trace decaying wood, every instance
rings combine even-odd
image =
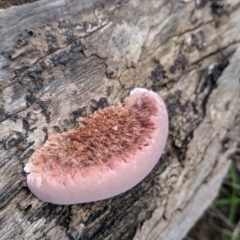
[[[152,239],[171,240],[182,239],[215,197],[235,151],[239,145],[239,121],[240,103],[239,99],[240,53],[238,46],[240,39],[239,23],[240,19],[240,0],[212,1],[123,0],[118,1],[56,0],[41,0],[0,10],[0,155],[0,239]],[[116,103],[124,99],[132,88],[137,86],[152,89],[160,94],[165,100],[169,112],[170,128],[168,143],[163,156],[151,174],[141,183],[131,190],[114,198],[94,203],[65,206],[59,206],[41,202],[32,195],[26,185],[26,176],[22,169],[32,152],[41,146],[51,133],[64,131],[77,126],[76,118],[86,116],[97,109]]]

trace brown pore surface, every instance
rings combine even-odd
[[[0,218],[1,240],[20,239],[103,240],[107,239],[174,240],[182,238],[214,198],[229,164],[228,157],[235,149],[239,139],[232,136],[232,132],[239,133],[233,126],[237,126],[236,117],[240,112],[239,95],[240,51],[233,55],[240,43],[240,33],[239,29],[240,11],[239,0],[227,1],[157,1],[151,0],[117,1],[97,7],[92,6],[92,2],[105,2],[113,0],[88,0],[89,5],[83,5],[87,0],[70,1],[48,0],[12,7],[1,11],[0,48],[1,81],[0,108],[1,134],[0,154]],[[45,203],[36,199],[26,186],[26,176],[23,169],[33,152],[42,146],[44,140],[54,132],[62,132],[76,127],[75,118],[89,116],[95,109],[114,104],[124,97],[136,86],[150,88],[159,93],[165,100],[169,115],[170,127],[168,142],[161,159],[148,177],[130,191],[110,199],[87,204],[78,204],[71,206],[62,206]],[[43,181],[52,179],[45,176]]]
[[[35,165],[33,171],[40,172],[44,171],[54,175],[69,173],[73,176],[76,172],[84,173],[89,167],[102,166],[112,167],[113,162],[118,161],[130,161],[135,152],[148,145],[147,140],[151,135],[155,128],[153,121],[151,120],[151,116],[155,115],[157,111],[156,103],[153,97],[149,97],[145,93],[141,98],[134,96],[127,97],[125,106],[120,105],[108,107],[97,111],[85,119],[80,119],[81,126],[77,129],[72,129],[65,133],[52,135],[42,148],[36,151],[29,161]]]

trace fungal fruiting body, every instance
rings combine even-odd
[[[43,147],[35,151],[24,169],[28,173],[27,178],[27,185],[34,195],[44,202],[66,205],[73,204],[91,202],[108,198],[124,192],[136,185],[145,177],[149,174],[158,161],[164,148],[167,139],[168,129],[168,117],[166,108],[164,103],[157,93],[140,88],[136,88],[130,92],[130,96],[126,98],[124,103],[98,110],[84,119],[79,119],[80,125],[79,129],[72,129],[63,133],[50,135]]]

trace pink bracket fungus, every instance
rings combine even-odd
[[[60,134],[52,134],[43,146],[34,152],[24,169],[28,173],[27,178],[27,184],[32,193],[42,201],[57,204],[66,205],[96,201],[112,197],[128,190],[137,184],[148,175],[158,161],[166,143],[168,131],[168,117],[166,108],[164,103],[157,93],[140,88],[136,88],[130,92],[130,96],[126,98],[124,103],[98,110],[86,118],[79,119],[80,127]]]

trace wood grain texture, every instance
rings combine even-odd
[[[240,1],[174,1],[156,0],[102,1],[85,1],[42,0],[35,2],[0,10],[0,185],[0,239],[168,239],[182,239],[215,197],[234,153],[238,147],[240,134],[236,132],[236,126],[239,122],[240,104],[239,96],[240,54],[238,46],[240,40],[239,25]],[[94,203],[68,206],[60,206],[44,203],[33,197],[26,186],[26,176],[22,169],[32,152],[41,146],[51,133],[64,131],[77,126],[76,118],[86,116],[96,110],[123,100],[133,87],[146,87],[159,93],[165,101],[169,112],[170,132],[167,146],[163,155],[152,173],[141,183],[131,190],[114,198]]]
[[[20,5],[28,3],[31,3],[39,0],[7,0],[9,1],[2,0],[0,3],[0,9],[4,8],[8,8],[12,6]]]

